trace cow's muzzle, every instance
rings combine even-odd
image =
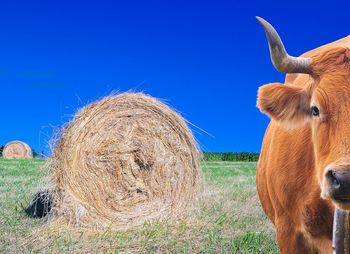
[[[328,196],[332,199],[337,203],[345,204],[350,206],[350,171],[349,171],[330,169],[326,174],[326,180],[328,183]]]

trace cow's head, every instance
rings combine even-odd
[[[344,48],[335,48],[316,55],[311,58],[292,57],[287,54],[280,38],[274,28],[265,20],[258,18],[266,33],[269,44],[272,61],[276,69],[284,73],[304,73],[309,75],[305,82],[304,86],[298,86],[276,83],[263,86],[259,88],[257,104],[260,110],[268,115],[276,122],[288,130],[310,126],[314,151],[317,177],[321,190],[321,196],[330,200],[337,206],[343,209],[350,210],[350,49]]]

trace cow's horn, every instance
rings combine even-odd
[[[283,73],[306,73],[311,74],[312,70],[310,66],[311,60],[310,58],[297,57],[293,57],[289,55],[286,51],[282,42],[278,34],[271,24],[262,18],[257,16],[257,19],[262,26],[264,28],[269,45],[271,59],[274,66],[277,70]]]

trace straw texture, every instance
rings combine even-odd
[[[125,93],[117,95],[106,97],[81,109],[74,118],[62,131],[54,149],[53,155],[49,162],[51,189],[53,199],[52,218],[62,220],[70,224],[98,228],[112,227],[117,228],[126,228],[141,224],[148,220],[159,219],[180,218],[186,215],[196,198],[199,186],[200,176],[200,153],[191,132],[182,117],[160,101],[142,93]]]
[[[21,141],[13,141],[6,144],[3,151],[3,157],[6,159],[29,159],[33,158],[33,154],[31,148],[25,143]]]

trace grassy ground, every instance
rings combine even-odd
[[[159,222],[146,223],[142,227],[124,232],[117,232],[109,230],[101,232],[72,231],[39,233],[39,237],[37,231],[42,229],[44,222],[39,219],[28,218],[23,211],[22,207],[28,204],[46,175],[44,163],[38,160],[24,161],[13,161],[0,159],[0,252],[5,253],[31,252],[56,253],[66,252],[77,253],[218,253],[278,253],[273,228],[263,213],[258,200],[255,188],[255,178],[256,162],[204,162],[203,167],[203,188],[198,205],[187,222]]]

